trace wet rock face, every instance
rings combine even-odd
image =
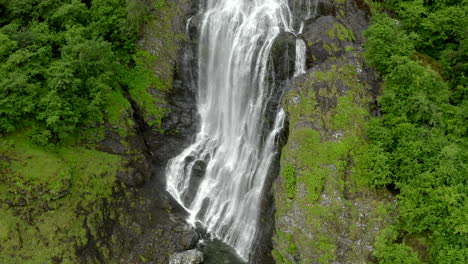
[[[270,77],[276,82],[276,85],[279,85],[283,82],[289,79],[293,76],[295,68],[296,46],[296,37],[292,33],[286,32],[281,32],[277,37],[272,47],[269,65],[271,70],[274,75]]]
[[[195,162],[191,168],[191,175],[189,186],[189,190],[184,194],[183,198],[185,203],[187,204],[191,204],[196,195],[202,180],[205,174],[207,165],[205,161],[201,160],[200,160],[195,161]],[[186,173],[189,173],[188,168],[186,168]]]
[[[173,25],[175,25],[176,30],[175,34],[185,35],[177,45],[177,49],[172,65],[171,73],[173,78],[172,86],[169,92],[163,96],[167,99],[169,111],[163,119],[161,127],[163,132],[151,130],[146,130],[144,134],[153,159],[155,167],[156,181],[161,185],[165,185],[165,168],[168,160],[177,155],[191,143],[196,135],[198,128],[199,117],[197,110],[198,82],[197,78],[198,74],[198,67],[197,58],[198,48],[197,44],[198,40],[199,30],[198,26],[200,21],[199,7],[199,1],[187,1],[181,0],[177,2],[181,10],[182,15],[174,18]]]
[[[132,103],[132,112],[135,126],[133,135],[124,138],[115,133],[108,133],[103,141],[99,143],[100,150],[121,156],[124,165],[116,174],[121,185],[117,186],[114,200],[102,208],[102,214],[106,216],[96,231],[89,231],[88,243],[78,249],[78,254],[84,263],[94,263],[97,258],[103,263],[147,263],[158,264],[169,263],[170,255],[195,248],[200,237],[195,229],[186,223],[187,212],[166,192],[164,179],[166,163],[189,144],[197,129],[196,93],[196,43],[189,38],[177,38],[187,33],[186,21],[198,12],[198,1],[182,1],[171,1],[177,15],[171,18],[170,28],[163,29],[175,40],[168,44],[158,39],[150,26],[143,29],[143,37],[138,44],[153,54],[169,53],[159,57],[158,67],[153,70],[160,78],[171,80],[171,87],[167,93],[148,88],[154,96],[165,99],[169,111],[162,121],[161,129],[150,128],[142,114],[142,110],[130,97],[126,98]],[[203,260],[198,251],[190,251],[170,263],[201,263]],[[203,162],[198,162],[192,172],[202,177],[204,166]],[[191,25],[188,33],[193,37],[197,35],[197,29]]]
[[[276,116],[281,106],[281,99],[289,81],[293,77],[295,69],[296,49],[296,36],[288,32],[283,32],[278,35],[273,44],[268,63],[268,74],[265,79],[271,92],[270,99],[265,109],[263,123],[262,138],[265,139],[273,127]],[[274,208],[273,195],[271,191],[273,180],[277,177],[279,170],[279,157],[275,157],[273,161],[265,183],[261,203],[259,210],[260,217],[259,226],[257,229],[257,241],[252,249],[252,255],[249,263],[262,264],[269,264],[274,262],[271,254],[272,246],[271,239],[274,227]],[[280,138],[285,135],[281,134]]]
[[[197,231],[185,222],[188,213],[165,191],[165,168],[168,160],[182,151],[192,140],[197,130],[198,117],[196,108],[197,84],[197,56],[196,38],[198,29],[191,23],[187,25],[187,21],[198,13],[199,6],[198,1],[174,1],[179,14],[172,17],[170,34],[189,36],[185,38],[177,38],[172,47],[158,47],[162,50],[174,50],[173,56],[167,57],[161,62],[168,67],[168,75],[172,80],[172,86],[167,94],[155,94],[155,96],[163,96],[167,102],[168,113],[162,120],[161,129],[155,130],[142,124],[139,135],[143,138],[146,156],[151,166],[147,169],[153,176],[143,184],[134,185],[139,181],[125,184],[139,187],[130,199],[128,199],[123,207],[127,216],[118,223],[117,234],[118,246],[113,259],[119,259],[119,263],[152,263],[156,264],[169,263],[201,263],[203,258],[199,251],[194,250],[200,237]],[[201,161],[192,168],[193,172],[201,177],[204,172],[204,163]],[[142,167],[138,162],[133,162],[131,166],[137,170]],[[151,49],[154,45],[149,41],[147,48]],[[183,252],[175,254],[169,260],[169,256],[177,252]],[[190,20],[196,21],[196,17]]]

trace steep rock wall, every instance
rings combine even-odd
[[[154,17],[144,25],[139,43],[140,50],[147,53],[152,59],[146,60],[144,65],[151,70],[149,74],[154,74],[159,81],[147,84],[145,91],[152,98],[151,105],[141,97],[132,95],[130,87],[128,97],[135,112],[138,134],[144,143],[144,149],[151,177],[147,178],[130,191],[117,207],[120,221],[112,224],[111,231],[106,233],[106,238],[112,241],[109,246],[111,253],[107,261],[114,263],[168,263],[171,255],[177,252],[194,248],[199,238],[194,229],[185,222],[186,213],[165,190],[165,169],[167,161],[187,146],[194,135],[197,124],[195,75],[196,77],[195,45],[187,29],[186,21],[198,12],[198,1],[179,0],[177,1],[166,1],[164,6],[153,10]],[[130,179],[139,181],[133,175]]]
[[[185,213],[164,190],[163,171],[165,162],[187,143],[196,124],[195,97],[191,81],[186,73],[193,70],[190,65],[190,42],[185,36],[185,21],[199,9],[196,1],[145,1],[152,15],[142,28],[138,51],[133,57],[135,70],[129,78],[129,86],[123,91],[112,91],[103,122],[87,127],[70,142],[64,142],[60,145],[43,148],[29,143],[27,131],[0,137],[0,263],[167,263],[170,255],[176,252],[193,248],[198,239],[196,232],[184,222]],[[149,79],[146,75],[155,76]]]
[[[369,23],[369,10],[363,1],[358,0],[312,1],[312,11],[308,12],[308,1],[291,1],[290,5],[294,13],[297,25],[304,20],[303,38],[307,45],[307,72],[295,78],[289,86],[283,101],[283,106],[289,117],[289,137],[281,152],[280,175],[274,185],[274,194],[276,207],[274,245],[273,255],[277,263],[371,263],[374,240],[380,229],[392,220],[392,216],[386,213],[388,207],[395,206],[394,198],[389,192],[372,190],[360,182],[359,174],[354,167],[354,160],[360,149],[366,146],[365,125],[372,111],[379,85],[374,71],[366,65],[362,55],[363,31]]]

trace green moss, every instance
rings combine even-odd
[[[288,195],[289,198],[294,198],[296,194],[296,171],[293,165],[291,164],[289,164],[284,167],[284,172],[282,172],[286,180]]]
[[[340,23],[337,23],[333,25],[333,27],[326,31],[327,35],[332,39],[338,38],[341,41],[356,41],[356,38],[353,32],[347,28],[347,27]],[[344,16],[344,11],[341,10],[341,16]]]
[[[283,257],[283,256],[279,251],[278,249],[273,249],[272,254],[273,257],[276,261],[276,263],[281,264],[292,264],[295,263],[291,261]]]
[[[330,39],[335,39],[336,37],[336,31],[335,33],[334,28],[330,28],[330,29],[326,31],[327,34]]]
[[[331,47],[334,53],[335,52],[339,52],[341,49],[336,46],[335,43],[331,43]]]
[[[15,134],[0,140],[0,155],[8,165],[3,167],[0,171],[3,176],[0,183],[0,200],[3,201],[0,206],[0,263],[51,263],[56,260],[60,260],[64,263],[77,263],[74,249],[87,243],[86,231],[83,226],[85,217],[76,211],[79,206],[90,212],[87,218],[94,219],[103,218],[93,209],[101,199],[110,199],[116,180],[117,171],[121,165],[121,157],[86,148],[81,146],[62,146],[45,149],[29,143],[25,134]],[[93,229],[93,225],[92,221],[88,221],[88,225]],[[6,203],[16,205],[11,208]]]
[[[323,43],[323,48],[327,51],[329,55],[332,55],[333,53],[333,49],[329,44],[325,43],[324,45]]]
[[[285,247],[283,250],[290,256],[294,256],[298,254],[298,248],[295,241],[295,237],[290,233],[285,233],[280,231],[276,234],[279,236],[274,239],[279,239],[282,241],[286,241]],[[282,253],[278,249],[274,249],[272,253],[277,263],[285,264],[289,264],[296,263],[286,257],[284,257]]]
[[[360,176],[350,177],[354,154],[367,143],[364,134],[366,121],[369,116],[367,106],[370,98],[366,93],[366,85],[358,79],[356,67],[348,64],[342,65],[331,65],[327,71],[318,71],[310,74],[306,80],[297,84],[297,88],[285,96],[284,106],[290,117],[289,136],[287,144],[283,148],[281,158],[280,184],[275,189],[277,211],[276,217],[281,226],[277,226],[276,248],[273,255],[278,263],[288,263],[294,256],[300,259],[293,263],[331,263],[337,259],[338,237],[344,233],[357,241],[363,237],[362,229],[356,223],[361,216],[351,201],[345,201],[335,195],[342,196],[367,190],[355,180]],[[349,263],[359,262],[364,256],[352,253],[346,253]],[[286,216],[296,223],[292,226],[285,226],[281,219]],[[345,218],[344,208],[348,208]],[[378,214],[372,217],[378,218]]]
[[[170,86],[167,82],[158,77],[153,71],[152,68],[157,62],[158,58],[147,51],[140,50],[134,57],[136,65],[131,71],[127,73],[126,79],[126,83],[128,87],[128,91],[133,100],[136,102],[142,111],[146,122],[151,126],[158,128],[160,127],[162,120],[168,110],[161,106],[165,104],[164,99],[150,93],[150,89],[154,89],[161,92],[167,92]]]
[[[289,242],[287,247],[286,250],[289,254],[294,254],[297,250],[297,246],[294,241],[294,236],[293,238],[292,234],[288,233],[279,232],[279,236],[284,239],[288,241]]]
[[[132,111],[131,105],[129,101],[125,97],[121,91],[112,91],[109,96],[108,105],[105,112],[107,119],[113,130],[117,131],[120,136],[124,137],[128,135],[132,130],[135,124],[131,115]]]
[[[345,52],[350,52],[354,50],[354,48],[353,47],[348,45],[348,46],[345,47]]]
[[[349,96],[343,96],[338,98],[336,115],[334,116],[332,127],[337,130],[346,129],[351,127],[357,124],[363,124],[365,121],[365,119],[368,115],[367,110],[361,107],[357,106],[354,102],[354,97],[347,95]]]

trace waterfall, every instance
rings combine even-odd
[[[297,38],[296,41],[296,52],[295,65],[295,69],[294,76],[297,76],[306,72],[306,44],[303,39]],[[302,31],[302,26],[300,30]]]
[[[312,5],[311,2],[313,0],[308,0],[307,5],[307,13],[305,19],[308,19],[312,17]],[[313,15],[315,16],[317,15],[317,11],[319,0],[315,0],[314,10],[314,14]]]
[[[199,72],[198,85],[199,92],[197,105],[200,118],[200,128],[194,143],[177,156],[170,160],[166,168],[167,190],[190,214],[188,221],[194,225],[197,221],[206,227],[209,232],[233,247],[241,257],[247,260],[257,233],[261,196],[266,178],[276,150],[275,139],[282,128],[285,115],[284,110],[279,110],[271,130],[263,138],[264,118],[267,104],[271,96],[271,90],[266,80],[268,59],[273,42],[281,30],[290,31],[291,17],[287,0],[207,0],[201,24],[198,59]]]

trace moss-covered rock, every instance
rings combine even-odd
[[[28,138],[20,134],[3,138],[0,142],[0,151],[2,159],[5,163],[1,170],[0,215],[1,228],[0,263],[77,263],[77,250],[88,243],[90,231],[85,228],[87,219],[99,217],[96,213],[102,201],[112,199],[113,191],[117,180],[116,175],[119,168],[123,166],[123,161],[120,156],[106,153],[82,146],[64,146],[44,149],[28,143]],[[79,208],[87,208],[90,213],[84,214],[79,212]]]
[[[275,186],[276,216],[277,234],[274,239],[274,256],[279,263],[364,263],[370,260],[375,238],[380,230],[392,218],[388,213],[392,206],[393,196],[385,191],[377,192],[360,183],[358,174],[353,171],[354,159],[360,148],[366,144],[365,136],[365,125],[368,118],[371,86],[366,81],[366,77],[358,57],[334,60],[313,68],[294,83],[294,87],[285,97],[284,105],[290,120],[288,142],[282,151],[280,178]]]
[[[193,126],[193,119],[180,121],[181,116],[174,109],[173,96],[181,85],[177,78],[176,70],[181,58],[180,51],[185,44],[184,33],[185,25],[180,22],[186,20],[189,12],[194,12],[189,1],[171,1],[155,0],[146,2],[153,13],[143,27],[137,53],[133,55],[133,68],[122,79],[127,89],[111,91],[104,117],[100,122],[86,127],[75,136],[54,146],[38,146],[31,143],[28,130],[0,137],[0,263],[167,263],[169,256],[175,252],[193,248],[198,238],[197,233],[184,222],[185,212],[168,195],[161,181],[152,177],[155,171],[154,165],[163,167],[165,160],[159,157],[172,155],[148,143],[157,136],[158,141],[165,142],[166,134],[176,134],[178,126]],[[192,97],[186,99],[194,104]]]
[[[362,57],[362,31],[368,24],[368,9],[362,1],[346,0],[336,1],[318,1],[317,11],[304,20],[304,30],[302,35],[307,45],[308,71],[293,80],[283,100],[283,105],[289,117],[289,137],[281,153],[280,175],[274,186],[276,211],[275,218],[276,233],[273,239],[274,245],[273,256],[278,263],[366,263],[374,261],[372,255],[376,238],[382,229],[394,220],[395,197],[387,191],[376,191],[368,187],[362,180],[360,173],[355,167],[355,162],[361,149],[366,146],[365,130],[378,89],[378,84],[375,72],[367,66]]]

